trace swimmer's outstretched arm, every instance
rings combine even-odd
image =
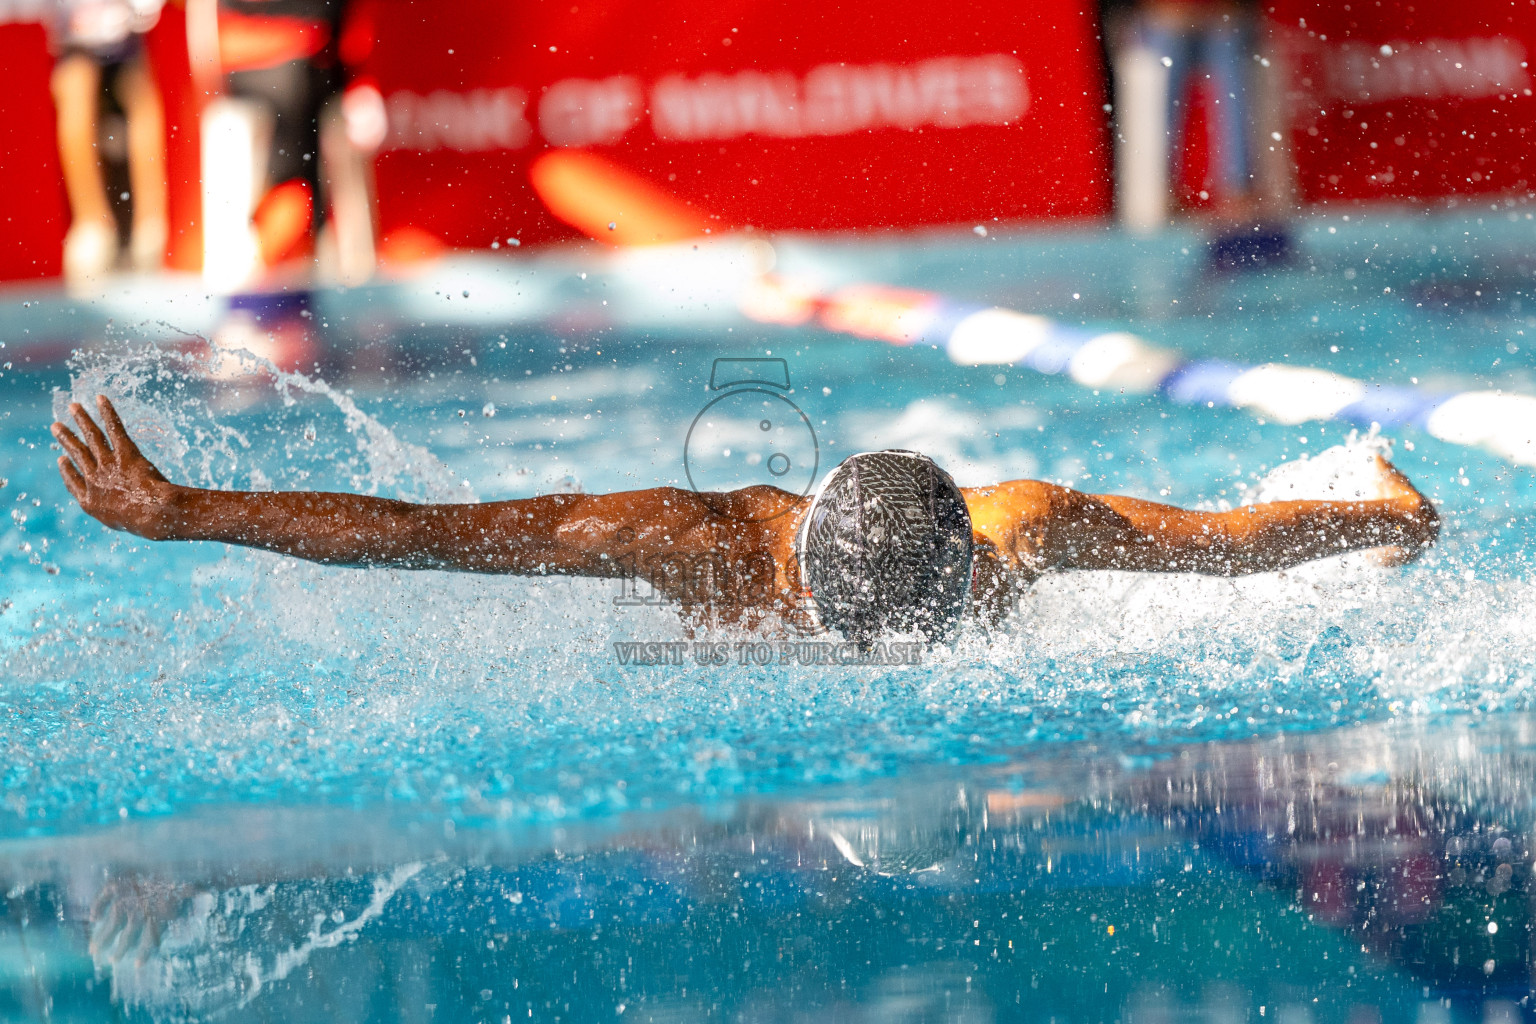
[[[1232,576],[1279,569],[1346,551],[1383,547],[1392,549],[1391,560],[1397,564],[1414,559],[1438,538],[1439,518],[1434,508],[1401,473],[1384,460],[1378,460],[1391,496],[1379,501],[1284,501],[1240,507],[1226,512],[1199,512],[1129,497],[1087,494],[1037,481],[1016,481],[966,492],[976,528],[1024,570],[1089,569],[1195,573]]]
[[[97,396],[100,427],[78,403],[70,407],[79,434],[59,422],[51,430],[66,454],[57,461],[66,487],[84,510],[108,526],[154,540],[205,540],[255,547],[331,565],[450,569],[488,573],[585,575],[603,577],[652,576],[647,567],[731,545],[729,525],[711,506],[731,497],[664,488],[603,495],[555,495],[495,503],[422,505],[362,495],[315,492],[237,492],[206,490],[173,484],[138,450],[108,399]]]

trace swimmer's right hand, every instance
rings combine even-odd
[[[173,535],[175,499],[179,490],[142,454],[127,433],[115,409],[105,396],[96,396],[100,427],[79,403],[70,403],[70,412],[77,425],[78,434],[62,422],[53,423],[50,431],[66,453],[57,460],[64,484],[83,510],[107,526],[151,539],[167,539]]]
[[[1376,549],[1377,559],[1383,566],[1396,567],[1414,561],[1439,540],[1440,518],[1432,502],[1421,493],[1402,472],[1379,454],[1374,460],[1380,477],[1380,490],[1383,499],[1397,503],[1402,509],[1399,526],[1401,542]]]

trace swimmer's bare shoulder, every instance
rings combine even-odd
[[[110,527],[155,540],[208,540],[259,548],[330,565],[449,569],[485,573],[578,575],[609,578],[638,575],[664,589],[690,585],[688,559],[710,556],[727,570],[762,575],[764,565],[781,561],[788,551],[786,515],[804,500],[770,486],[707,495],[670,487],[605,494],[562,494],[488,503],[418,504],[362,495],[321,492],[243,492],[200,489],[173,484],[139,451],[108,399],[97,396],[99,424],[78,404],[70,406],[76,429],[55,422],[51,430],[64,451],[58,466],[66,487],[85,511]]]
[[[1031,578],[1052,569],[1104,569],[1232,576],[1284,568],[1313,559],[1360,549],[1381,548],[1389,565],[1413,560],[1438,539],[1439,519],[1433,505],[1390,462],[1376,458],[1385,499],[1352,501],[1285,501],[1243,506],[1226,512],[1204,512],[1118,495],[1095,495],[1040,481],[1014,480],[991,487],[963,489],[978,537],[1013,572]]]

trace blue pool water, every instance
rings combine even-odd
[[[1231,1020],[1520,1020],[1528,990],[1533,563],[1536,485],[1530,472],[1411,431],[1397,435],[1397,462],[1442,509],[1443,543],[1414,567],[1385,573],[1350,560],[1239,580],[1100,574],[1042,580],[1002,630],[973,630],[917,667],[624,665],[615,643],[686,640],[668,609],[633,599],[618,583],[323,568],[221,545],[156,545],[106,531],[68,504],[46,430],[60,394],[106,391],[172,479],[209,486],[337,489],[456,501],[685,483],[683,447],[719,357],[783,358],[826,470],[844,454],[879,446],[923,449],[966,485],[1022,476],[1209,507],[1238,503],[1271,467],[1344,440],[1336,424],[1268,424],[1238,411],[1181,408],[1009,369],[952,366],[941,353],[751,324],[707,294],[708,263],[686,263],[676,299],[651,271],[580,250],[528,264],[451,263],[428,278],[317,296],[302,325],[317,340],[305,372],[274,377],[246,359],[213,359],[177,329],[200,332],[196,302],[106,324],[113,303],[52,296],[5,314],[0,611],[0,1011],[36,1019],[596,1019]],[[1213,270],[1195,236],[943,234],[871,241],[775,243],[779,272],[917,286],[1091,324],[1126,326],[1186,354],[1323,367],[1381,382],[1536,391],[1529,215],[1503,206],[1459,215],[1356,214],[1301,222],[1291,263],[1240,276]],[[46,359],[61,338],[80,348],[67,367]]]

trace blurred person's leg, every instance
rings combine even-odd
[[[105,182],[97,151],[98,116],[101,85],[101,68],[96,59],[86,53],[68,52],[57,62],[50,81],[56,110],[59,154],[71,213],[71,224],[64,243],[64,272],[68,279],[77,281],[97,277],[111,270],[118,254],[117,228],[106,192]]]
[[[329,209],[317,246],[322,270],[346,285],[361,284],[374,273],[376,259],[376,243],[371,156],[374,148],[354,139],[349,127],[344,98],[338,95],[327,102],[321,112],[320,137],[323,198]]]
[[[164,121],[162,99],[145,57],[141,55],[126,65],[118,78],[117,95],[127,117],[129,174],[132,192],[132,226],[130,238],[130,256],[134,269],[144,272],[159,270],[163,264],[168,232]]]
[[[1167,224],[1170,205],[1176,106],[1175,95],[1184,61],[1183,38],[1145,14],[1137,14],[1117,34],[1114,63],[1117,140],[1116,172],[1119,212],[1122,222],[1133,230],[1153,231]]]
[[[1246,63],[1242,55],[1248,51],[1246,27],[1237,20],[1241,15],[1232,14],[1233,21],[1213,24],[1204,34],[1203,47],[1206,65],[1219,102],[1217,106],[1218,146],[1213,163],[1219,198],[1223,206],[1233,211],[1245,211],[1255,186],[1252,131],[1254,122]]]
[[[245,287],[260,268],[260,247],[254,233],[251,217],[259,197],[263,195],[270,116],[263,105],[244,99],[222,96],[208,103],[201,118],[202,176],[202,221],[204,241],[204,279],[221,291]]]
[[[1277,37],[1273,21],[1262,18],[1255,27],[1256,47],[1259,56],[1252,71],[1252,109],[1257,130],[1255,162],[1257,207],[1268,217],[1282,217],[1293,213],[1297,204],[1296,172],[1291,140],[1293,100],[1286,87],[1290,77],[1286,51]]]

